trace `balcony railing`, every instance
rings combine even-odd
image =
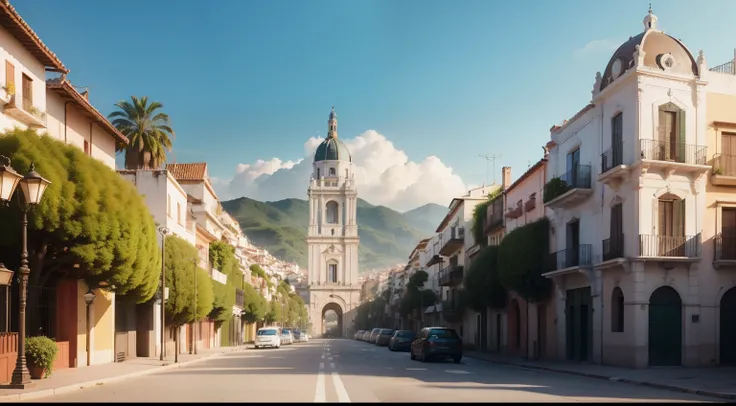
[[[724,154],[715,154],[713,161],[713,175],[736,176],[736,155]]]
[[[570,202],[574,203],[585,198],[592,192],[591,175],[591,165],[575,165],[562,176],[551,179],[545,186],[543,194],[543,200],[545,204],[559,204],[555,200],[561,196],[573,190],[577,190],[577,192],[572,193],[563,200],[566,201],[570,198]]]
[[[729,62],[725,63],[714,67],[709,69],[710,71],[719,73],[732,75],[736,75],[736,66],[733,60]]]
[[[642,257],[671,257],[698,258],[700,254],[701,234],[694,236],[670,236],[648,235],[640,235],[639,248],[639,255]]]
[[[620,142],[615,144],[601,155],[601,173],[604,173],[618,166],[623,164],[623,143]]]
[[[688,144],[670,141],[653,140],[645,139],[640,141],[641,158],[649,160],[673,162],[695,165],[705,165],[707,156],[707,147],[705,146]]]
[[[559,270],[574,267],[582,267],[591,266],[592,262],[592,245],[588,244],[580,244],[580,245],[567,248],[551,254],[553,262],[555,266],[555,270]]]
[[[458,284],[463,281],[464,271],[463,266],[457,265],[449,265],[440,271],[439,280],[439,286],[453,286]]]
[[[453,252],[459,249],[463,246],[464,242],[464,227],[456,226],[450,228],[449,233],[443,233],[443,237],[447,237],[443,242],[439,252],[441,256],[442,255],[447,256]]]
[[[602,260],[605,261],[618,258],[624,258],[624,234],[620,234],[611,237],[602,241]]]
[[[715,247],[715,254],[714,261],[736,261],[736,237],[725,237],[721,234],[717,234],[714,239]]]

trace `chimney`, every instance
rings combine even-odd
[[[511,182],[511,167],[507,166],[503,166],[505,167],[502,167],[502,190],[505,190],[510,186]]]

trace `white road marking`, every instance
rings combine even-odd
[[[321,359],[325,359],[325,355],[323,354],[321,357]]]
[[[317,382],[314,400],[314,403],[326,403],[326,387],[324,375],[322,372],[319,372],[317,378]]]
[[[446,370],[443,372],[454,374],[470,374],[470,372],[463,370]]]
[[[350,403],[351,401],[349,396],[337,372],[331,372],[333,382],[338,398],[338,402],[343,403]]]
[[[335,369],[335,363],[330,363],[330,367],[333,369]]]
[[[328,360],[332,361],[330,360],[333,360],[333,358],[334,357],[330,356],[329,355]]]
[[[324,369],[324,363],[320,363],[319,365],[319,369],[321,370]]]
[[[427,370],[427,368],[406,368],[407,371],[423,371]]]

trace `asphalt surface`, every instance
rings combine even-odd
[[[423,363],[411,360],[407,352],[390,352],[386,348],[346,339],[317,340],[285,346],[278,349],[253,349],[232,353],[195,364],[142,377],[80,390],[71,393],[35,400],[34,402],[363,402],[665,402],[716,402],[716,399],[653,388],[509,366],[498,365],[467,358],[457,365],[451,361]]]

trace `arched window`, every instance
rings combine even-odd
[[[345,178],[348,178],[349,177],[349,173],[348,169],[345,169]]]
[[[331,263],[329,264],[328,265],[328,282],[331,283],[337,283],[337,264],[335,263]]]
[[[330,224],[337,224],[338,220],[338,209],[339,207],[336,201],[329,201],[326,205],[326,222]]]
[[[612,292],[611,299],[611,332],[624,332],[624,296],[622,291],[619,287],[615,287]]]
[[[336,173],[335,168],[329,168],[329,175],[332,176],[336,176]]]
[[[320,170],[321,169],[317,168],[317,177],[319,180],[320,176]]]

